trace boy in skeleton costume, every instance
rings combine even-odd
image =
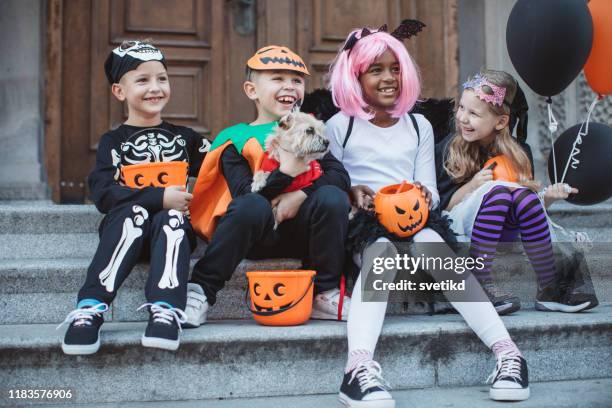
[[[304,268],[316,270],[313,317],[331,319],[346,319],[350,302],[338,290],[344,262],[344,246],[348,225],[349,204],[348,200],[349,178],[341,163],[328,153],[320,159],[321,175],[310,179],[294,191],[286,192],[295,180],[310,170],[306,157],[299,158],[294,147],[278,144],[279,166],[270,171],[263,186],[259,185],[253,193],[253,177],[263,166],[267,139],[277,126],[290,131],[294,126],[281,119],[301,104],[304,94],[304,76],[309,74],[302,59],[286,47],[270,45],[260,49],[247,62],[247,78],[243,85],[246,96],[256,104],[257,118],[249,124],[241,123],[223,130],[216,138],[203,164],[194,189],[194,199],[190,208],[194,230],[210,241],[205,254],[194,267],[189,286],[186,311],[188,327],[196,327],[205,322],[209,306],[215,304],[217,292],[221,290],[243,258],[297,257],[302,259]]]
[[[175,350],[179,347],[179,333],[184,316],[190,255],[195,246],[195,236],[186,212],[192,196],[185,189],[187,177],[197,175],[209,143],[190,128],[174,125],[161,120],[161,114],[170,97],[170,87],[164,59],[160,51],[149,43],[130,41],[113,50],[105,62],[105,70],[112,92],[119,101],[127,101],[128,115],[126,122],[101,136],[97,152],[96,164],[88,179],[92,199],[99,211],[106,214],[99,228],[100,243],[88,269],[85,283],[78,295],[77,308],[68,315],[65,322],[70,324],[62,344],[63,351],[68,354],[94,354],[100,347],[99,330],[104,320],[102,316],[113,300],[119,287],[138,261],[150,259],[150,270],[145,289],[147,302],[140,308],[147,308],[150,314],[149,322],[141,341],[144,346]]]

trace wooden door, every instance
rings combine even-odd
[[[254,29],[255,3],[218,0],[52,0],[48,14],[50,37],[47,50],[51,57],[47,75],[49,90],[47,94],[48,118],[46,133],[48,150],[57,152],[48,157],[49,178],[55,202],[83,202],[87,195],[86,176],[94,165],[97,146],[100,136],[123,122],[127,116],[126,108],[113,97],[102,67],[109,52],[127,39],[149,39],[164,52],[167,63],[172,95],[162,117],[170,122],[191,127],[209,139],[230,123],[247,120],[254,115],[254,107],[243,97],[244,59],[256,50],[256,37]],[[60,80],[61,86],[54,85],[53,78]]]
[[[324,86],[329,65],[350,30],[367,25],[375,28],[386,23],[392,30],[403,18],[418,18],[428,25],[419,36],[406,42],[407,46],[420,68],[423,81],[423,97],[440,97],[454,95],[458,79],[458,45],[456,19],[456,0],[130,0],[48,0],[47,9],[45,160],[49,182],[56,202],[83,202],[87,196],[86,177],[93,167],[98,140],[103,133],[125,121],[125,108],[112,96],[103,71],[103,63],[109,52],[124,40],[149,38],[165,53],[173,95],[164,112],[164,118],[175,123],[192,127],[211,140],[224,127],[254,118],[254,107],[243,94],[245,60],[258,48],[267,44],[287,45],[300,54],[307,63],[312,74],[307,83],[308,90]]]

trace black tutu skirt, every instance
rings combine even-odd
[[[378,220],[374,211],[359,210],[350,221],[346,245],[346,249],[349,254],[357,253],[361,253],[363,249],[381,237],[387,238],[392,242],[396,242],[409,243],[413,242],[413,236],[401,237],[389,232]],[[430,228],[439,234],[446,243],[452,247],[457,243],[456,235],[450,228],[451,223],[450,219],[446,216],[441,215],[440,211],[435,210],[429,212],[429,216],[426,224],[423,228]]]

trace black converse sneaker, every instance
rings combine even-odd
[[[503,354],[498,357],[496,366],[494,371],[486,382],[492,382],[490,390],[490,398],[497,401],[520,401],[528,399],[530,395],[528,380],[528,372],[526,360],[522,357],[514,354]]]
[[[342,383],[339,394],[339,400],[345,407],[384,408],[395,408],[395,401],[387,390],[389,387],[382,377],[382,370],[380,366],[377,362],[371,360],[360,364],[350,372],[345,374]]]
[[[141,342],[144,347],[148,347],[157,348],[174,351],[178,349],[180,343],[179,332],[182,331],[181,326],[186,320],[186,316],[184,312],[165,303],[146,303],[139,307],[138,310],[149,306],[150,317],[145,332],[142,337]]]
[[[65,334],[62,344],[62,349],[66,354],[73,355],[86,355],[95,353],[99,350],[100,344],[99,332],[104,320],[102,313],[107,311],[109,307],[106,303],[97,303],[99,304],[78,308],[69,313],[64,321],[57,328],[66,323],[70,324]]]

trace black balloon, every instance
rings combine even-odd
[[[507,24],[506,35],[507,46],[511,61],[519,74],[531,89],[543,96],[553,96],[564,90],[578,75],[586,63],[592,46],[593,25],[591,16],[585,0],[518,0],[512,10]]]
[[[582,137],[582,143],[576,146],[581,151],[573,157],[579,163],[574,163],[576,168],[572,168],[570,156],[573,144],[580,128],[580,123],[564,131],[554,143],[558,178],[560,182],[565,166],[569,159],[570,163],[564,182],[578,189],[580,193],[570,195],[567,201],[580,205],[592,205],[606,200],[612,196],[612,128],[606,125],[598,123],[590,123],[587,135]],[[554,184],[554,175],[552,155],[552,150],[548,162],[548,170],[550,181]]]

